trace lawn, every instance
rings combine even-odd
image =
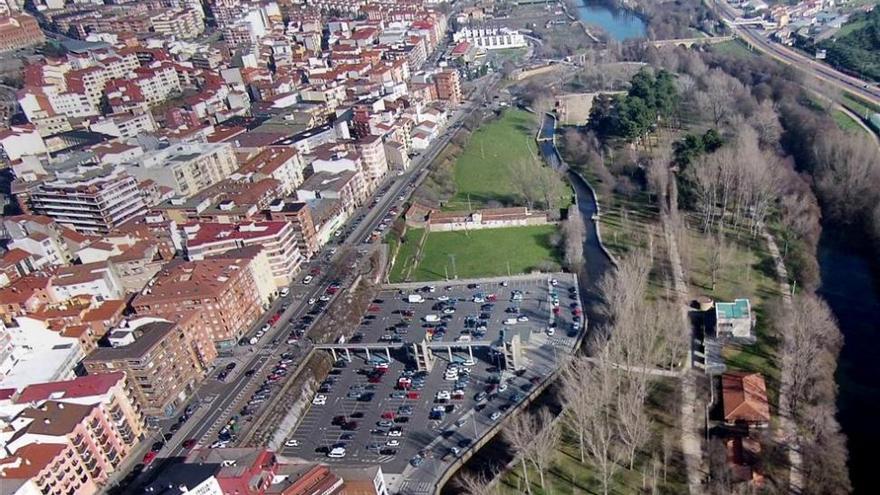
[[[839,110],[833,110],[831,114],[834,120],[839,128],[845,131],[860,132],[864,132],[864,128],[855,121],[847,114]]]
[[[444,204],[446,210],[462,210],[486,207],[489,202],[496,202],[506,205],[522,204],[521,198],[516,194],[511,177],[511,163],[531,156],[537,158],[539,154],[533,137],[538,125],[534,115],[522,110],[508,109],[500,118],[484,125],[472,134],[469,142],[456,160],[454,174],[457,194]],[[571,202],[569,193],[561,207],[566,208]]]
[[[555,225],[493,229],[464,232],[433,232],[428,234],[421,253],[417,254],[419,241],[424,233],[423,229],[410,229],[405,236],[395,263],[390,272],[390,282],[443,280],[449,277],[467,278],[526,273],[547,262],[557,265],[560,261],[560,253],[551,244],[550,239],[557,229]]]
[[[756,55],[745,43],[738,39],[733,39],[735,40],[726,41],[712,45],[711,49],[715,52],[725,54],[741,57],[751,57]]]

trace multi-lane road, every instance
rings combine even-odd
[[[709,5],[714,5],[716,11],[737,33],[743,40],[762,52],[785,64],[797,66],[801,70],[810,75],[845,92],[849,93],[873,104],[880,105],[880,89],[875,85],[837,70],[824,63],[815,60],[791,48],[769,40],[759,29],[747,26],[738,26],[734,24],[735,19],[739,16],[738,12],[723,0],[716,0]]]
[[[495,88],[501,77],[491,74],[478,84],[471,98],[454,111],[449,119],[446,131],[422,154],[414,159],[411,168],[400,175],[390,175],[377,190],[384,191],[373,206],[366,205],[353,214],[350,223],[357,223],[342,228],[350,233],[339,245],[334,255],[329,255],[330,245],[324,249],[329,253],[317,256],[310,262],[303,265],[303,272],[290,287],[290,295],[275,301],[260,320],[252,327],[248,335],[252,334],[287,303],[278,321],[250,352],[238,349],[234,357],[224,359],[221,363],[236,362],[236,368],[226,382],[219,382],[212,376],[201,384],[193,396],[194,412],[186,425],[177,432],[159,453],[159,458],[171,458],[186,454],[181,444],[186,439],[194,439],[202,446],[210,444],[221,426],[242,407],[250,392],[257,388],[271,365],[277,362],[283,352],[292,352],[298,361],[310,351],[309,339],[302,339],[292,346],[287,344],[284,335],[292,322],[304,315],[309,309],[308,300],[319,296],[325,289],[330,279],[340,274],[328,273],[328,269],[354,248],[367,245],[367,240],[393,207],[401,204],[424,178],[428,171],[428,166],[445,147],[471,113],[478,110],[486,95]],[[316,266],[322,272],[308,284],[302,284],[303,274]],[[144,453],[153,441],[161,439],[157,436],[143,443]],[[366,250],[361,249],[358,253],[361,261],[367,259]],[[132,455],[132,465],[140,459]],[[141,476],[135,482],[143,482],[146,476]]]

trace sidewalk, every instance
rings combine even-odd
[[[781,376],[781,387],[779,399],[779,410],[780,426],[776,431],[776,440],[778,444],[786,447],[790,467],[789,476],[789,488],[788,493],[795,494],[803,493],[802,458],[797,433],[797,426],[792,419],[792,413],[790,397],[791,370],[796,364],[783,353]],[[772,234],[767,230],[766,226],[762,226],[762,234],[766,240],[769,252],[773,258],[784,305],[790,309],[792,301],[788,273]],[[784,338],[783,346],[792,345],[790,341],[791,337],[787,332]]]

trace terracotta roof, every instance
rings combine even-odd
[[[106,393],[121,380],[126,376],[122,371],[94,374],[78,377],[72,380],[51,382],[32,385],[25,387],[15,399],[15,403],[20,404],[35,402],[51,399],[66,399],[86,397],[101,395]]]
[[[114,316],[120,314],[125,307],[125,301],[121,300],[106,300],[99,306],[90,310],[83,315],[81,319],[84,322],[105,321],[110,319]]]
[[[46,290],[51,282],[51,278],[33,275],[24,277],[15,281],[10,286],[0,289],[0,304],[20,304],[25,302],[32,297],[35,291],[40,290]]]
[[[22,434],[27,433],[40,435],[57,436],[63,436],[71,433],[86,417],[90,415],[93,409],[101,406],[91,406],[72,403],[65,403],[54,401],[48,401],[38,407],[25,409],[19,414],[19,418],[29,418],[35,420],[19,432]]]
[[[32,254],[19,248],[13,248],[3,256],[0,260],[0,266],[8,266],[19,262],[30,257]]]
[[[752,422],[768,422],[770,418],[769,402],[767,398],[765,381],[762,375],[758,373],[738,372],[730,372],[722,375],[722,390],[725,420],[729,422],[739,421]]]
[[[35,477],[67,448],[67,444],[53,443],[32,443],[19,448],[14,455],[6,458],[0,459],[0,479],[29,479]]]

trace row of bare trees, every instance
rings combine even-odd
[[[559,210],[562,200],[568,191],[567,186],[558,173],[549,167],[542,164],[537,156],[530,154],[510,163],[511,175],[511,183],[516,193],[525,205],[530,209],[540,206],[558,218]]]
[[[793,364],[791,369],[788,398],[794,418],[799,427],[799,441],[803,456],[807,493],[842,494],[849,493],[852,489],[848,475],[846,442],[836,418],[836,404],[837,386],[835,380],[837,361],[843,340],[832,312],[824,300],[812,293],[803,293],[794,297],[789,307],[779,309],[773,317],[774,324],[788,336],[782,350],[783,358]]]
[[[590,343],[591,353],[573,358],[562,377],[563,418],[568,431],[576,438],[581,462],[588,462],[597,469],[604,493],[608,494],[614,474],[624,467],[634,469],[639,451],[651,440],[653,428],[647,409],[648,398],[652,385],[652,372],[657,366],[679,362],[687,342],[680,312],[672,305],[664,301],[645,302],[652,262],[650,253],[638,252],[622,260],[619,269],[606,275],[599,284],[604,299],[603,310],[607,319],[607,326],[596,333]]]

